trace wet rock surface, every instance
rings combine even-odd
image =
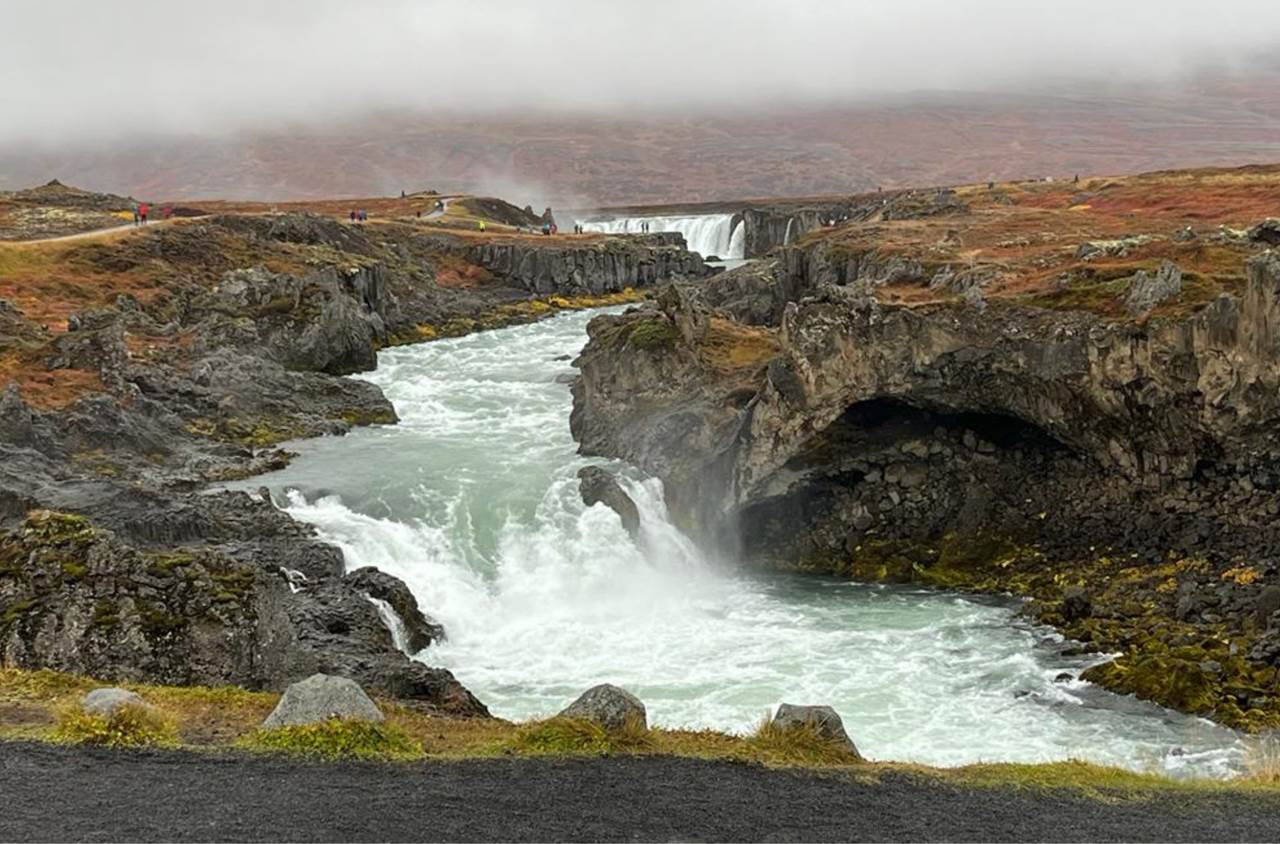
[[[588,507],[600,502],[615,511],[621,519],[623,527],[633,539],[638,535],[640,524],[639,512],[635,503],[622,488],[614,476],[607,470],[600,467],[588,466],[578,472],[581,498]]]

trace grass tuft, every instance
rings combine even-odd
[[[175,726],[166,716],[151,707],[135,705],[128,705],[117,708],[109,717],[84,712],[78,704],[61,709],[53,735],[56,741],[112,747],[173,746],[179,744]]]
[[[620,730],[611,731],[591,720],[563,717],[555,717],[547,720],[529,723],[518,728],[515,734],[502,748],[506,751],[522,755],[606,755],[649,752],[655,749],[653,733],[638,719],[629,719]]]
[[[780,727],[767,715],[747,740],[754,759],[768,765],[837,766],[857,764],[862,761],[856,754],[852,753],[842,741],[820,735],[814,726],[809,724],[800,724],[790,727]]]
[[[330,719],[319,723],[257,730],[241,738],[236,745],[248,750],[264,752],[281,752],[325,759],[404,760],[419,758],[423,753],[421,745],[398,728],[390,725],[350,719]]]
[[[1280,732],[1275,731],[1256,736],[1249,740],[1245,750],[1245,772],[1243,778],[1249,781],[1271,785],[1280,784]]]

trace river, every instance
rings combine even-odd
[[[642,512],[642,542],[632,544],[611,510],[581,505],[575,472],[592,461],[579,457],[568,430],[570,358],[583,346],[589,313],[580,311],[534,324],[380,352],[378,370],[364,376],[382,388],[401,414],[401,424],[290,445],[301,454],[289,468],[245,483],[269,486],[280,503],[342,549],[350,568],[372,564],[405,580],[427,612],[445,625],[449,638],[419,655],[429,664],[446,666],[499,716],[522,719],[553,714],[591,684],[613,681],[639,695],[654,725],[749,730],[778,702],[831,704],[868,758],[952,765],[981,761],[1044,761],[1072,758],[1179,775],[1226,775],[1241,765],[1242,745],[1235,734],[1205,721],[1109,693],[1074,678],[1090,661],[1062,655],[1058,635],[1019,619],[1012,603],[917,589],[866,585],[816,577],[755,575],[704,557],[666,518],[658,482],[615,463]]]

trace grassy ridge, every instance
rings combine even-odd
[[[1167,792],[1248,790],[1269,793],[1280,792],[1280,747],[1273,739],[1259,740],[1250,755],[1250,775],[1233,781],[1205,780],[1177,781],[1155,774],[1138,773],[1075,761],[1035,764],[979,764],[947,769],[900,763],[859,762],[845,748],[806,729],[780,730],[766,719],[749,735],[735,735],[717,731],[648,728],[636,721],[613,733],[590,721],[559,717],[519,724],[497,719],[461,719],[436,716],[390,701],[379,701],[387,719],[384,725],[335,720],[313,726],[263,730],[259,726],[280,696],[234,688],[171,687],[122,683],[142,696],[155,711],[146,717],[130,711],[112,723],[80,714],[77,703],[86,692],[103,684],[84,677],[43,670],[0,669],[0,738],[84,743],[117,747],[156,745],[203,751],[222,750],[294,754],[317,759],[353,758],[390,761],[449,760],[506,756],[549,757],[636,755],[664,755],[819,770],[872,782],[887,774],[927,777],[966,787],[1065,790],[1103,799],[1149,799]]]

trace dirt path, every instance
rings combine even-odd
[[[501,759],[451,763],[317,765],[274,758],[206,756],[182,752],[97,751],[37,744],[0,744],[0,792],[5,798],[0,818],[0,840],[214,840],[381,841],[418,840],[724,840],[1255,841],[1274,840],[1280,798],[1178,792],[1148,800],[1101,801],[1039,792],[954,787],[901,775],[888,775],[873,784],[737,764],[669,758],[623,758],[576,760]]]
[[[87,239],[132,230],[142,231],[161,226],[171,225],[182,220],[202,219],[199,217],[174,217],[167,220],[156,220],[143,225],[136,225],[130,221],[120,225],[86,231],[73,234],[42,238],[18,240],[0,240],[4,244],[22,245],[65,242]]]

